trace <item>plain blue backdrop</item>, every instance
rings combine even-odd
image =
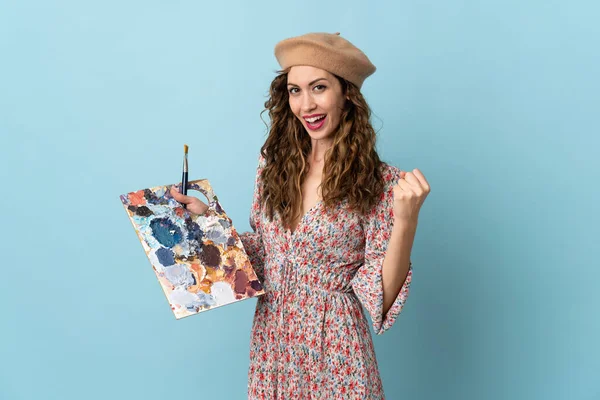
[[[600,399],[599,233],[600,78],[598,1],[333,1],[278,2],[100,1],[0,1],[0,153],[2,162],[0,316],[0,399],[243,399],[246,395],[248,350],[255,299],[176,321],[118,197],[125,192],[180,180],[183,143],[190,145],[190,179],[208,178],[239,231],[249,230],[248,219],[257,156],[267,131],[260,117],[270,81],[278,68],[272,49],[279,40],[309,32],[338,32],[365,51],[378,69],[362,88],[373,111],[381,158],[405,170],[421,169],[433,188],[422,210],[413,252],[414,280],[408,303],[392,330],[373,338],[388,399],[501,400]]]

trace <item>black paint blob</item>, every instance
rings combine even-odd
[[[139,216],[145,217],[153,215],[153,212],[146,206],[139,206],[135,212]]]
[[[200,228],[198,224],[190,219],[186,219],[185,221],[186,229],[188,230],[187,239],[190,240],[195,240],[199,242],[200,243],[201,242],[203,237],[204,237],[204,233]]]

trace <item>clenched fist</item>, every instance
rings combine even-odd
[[[415,169],[411,172],[401,171],[400,178],[397,183],[393,188],[394,194],[394,204],[393,208],[394,214],[394,219],[399,222],[405,222],[416,223],[418,219],[418,215],[421,207],[430,191],[430,187],[424,175],[417,169]]]

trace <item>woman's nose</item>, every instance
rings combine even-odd
[[[314,109],[316,104],[315,103],[313,98],[311,94],[307,94],[303,96],[302,103],[302,108],[305,113]]]

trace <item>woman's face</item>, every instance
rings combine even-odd
[[[337,78],[332,74],[325,70],[309,66],[295,66],[290,69],[287,79],[287,88],[289,95],[289,104],[292,111],[301,122],[312,139],[319,140],[333,138],[332,134],[338,128],[345,100],[341,85]]]

